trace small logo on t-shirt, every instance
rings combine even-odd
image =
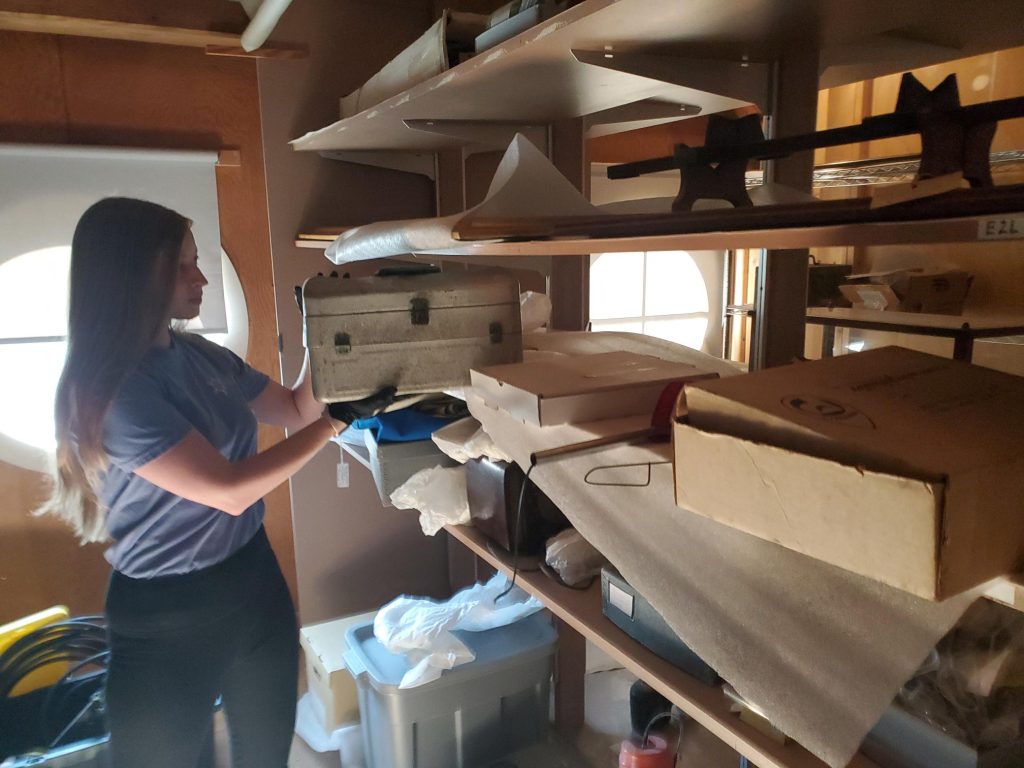
[[[222,395],[228,394],[228,388],[226,382],[222,379],[218,377],[213,377],[208,382],[211,389],[215,393]]]

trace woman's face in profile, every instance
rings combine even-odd
[[[176,281],[171,301],[170,312],[171,319],[188,320],[196,317],[199,313],[202,300],[203,287],[207,284],[207,280],[199,268],[196,243],[192,232],[188,231],[184,237],[178,260],[178,267]]]

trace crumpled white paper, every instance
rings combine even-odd
[[[447,524],[466,524],[470,522],[470,515],[464,466],[452,467],[434,467],[421,470],[392,492],[389,500],[396,509],[414,509],[420,512],[419,521],[424,534],[432,537]]]
[[[520,294],[520,311],[522,332],[526,334],[545,330],[545,327],[549,324],[552,310],[552,305],[550,297],[543,293],[532,291],[526,291]]]
[[[431,437],[434,443],[448,457],[462,464],[470,460],[485,457],[493,461],[502,461],[511,462],[512,458],[508,453],[496,445],[477,420],[470,416],[436,430]]]
[[[458,630],[478,632],[509,625],[542,609],[541,602],[516,586],[500,600],[495,600],[508,586],[507,576],[498,573],[485,584],[476,584],[457,593],[447,601],[440,602],[426,598],[399,597],[379,610],[374,622],[374,635],[388,651],[406,656],[411,668],[403,677],[399,687],[405,689],[419,686],[440,678],[444,671],[474,660],[473,652],[451,632]]]

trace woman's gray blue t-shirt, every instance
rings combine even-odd
[[[104,555],[116,570],[135,579],[186,573],[219,563],[249,541],[263,523],[264,505],[261,499],[237,516],[181,498],[145,480],[133,471],[156,458],[177,444],[193,428],[231,462],[256,454],[257,423],[248,403],[265,389],[268,379],[228,350],[195,335],[172,333],[170,347],[153,347],[121,387],[104,422],[104,446],[110,462],[99,490],[99,500],[107,509],[107,530],[113,542]]]

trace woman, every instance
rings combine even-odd
[[[67,520],[84,541],[112,540],[105,554],[113,569],[105,601],[111,648],[106,697],[114,766],[185,768],[196,765],[209,735],[213,705],[220,695],[228,721],[234,765],[280,768],[286,765],[293,727],[297,681],[297,630],[293,604],[263,528],[263,496],[298,470],[353,419],[374,414],[393,399],[393,387],[357,403],[332,405],[328,415],[313,397],[307,361],[292,390],[275,383],[230,352],[197,336],[171,330],[171,322],[197,317],[206,280],[198,266],[195,242],[187,218],[156,204],[125,198],[109,198],[92,205],[79,220],[72,242],[67,356],[56,395],[57,467],[53,495],[43,509]],[[256,422],[281,426],[293,433],[287,439],[257,454]]]

